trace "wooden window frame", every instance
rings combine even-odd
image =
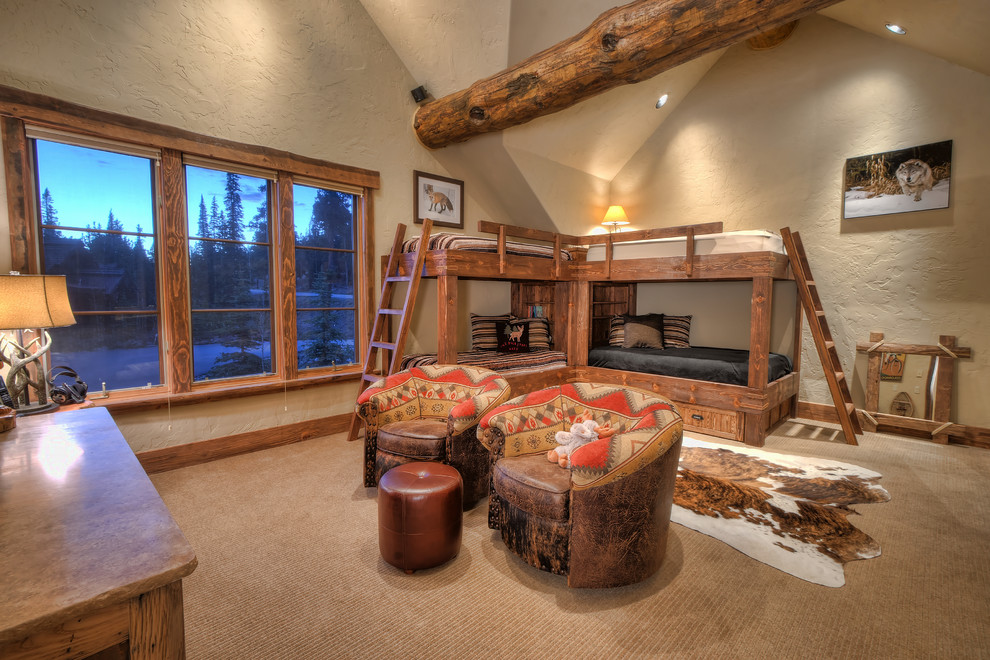
[[[160,149],[160,195],[156,247],[158,253],[161,326],[163,330],[166,385],[112,392],[110,397],[96,402],[117,412],[180,405],[305,388],[360,377],[361,367],[307,369],[301,376],[296,363],[293,185],[295,177],[346,191],[360,191],[355,212],[358,263],[355,284],[358,354],[365,353],[373,309],[374,259],[373,192],[381,187],[379,172],[337,164],[266,147],[235,142],[91,108],[0,85],[0,136],[6,181],[11,248],[11,269],[24,273],[41,273],[38,245],[40,238],[26,125],[45,127],[81,135]],[[187,228],[183,155],[276,171],[277,175],[271,203],[274,270],[272,303],[278,352],[275,374],[193,383]]]

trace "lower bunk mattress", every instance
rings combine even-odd
[[[537,350],[526,353],[504,353],[488,350],[478,350],[457,353],[457,364],[485,368],[502,373],[524,373],[534,371],[541,371],[551,368],[566,366],[566,356],[564,352],[549,350]],[[418,366],[437,364],[437,354],[412,354],[403,356],[400,369],[405,369]]]
[[[655,349],[647,348],[626,348],[614,346],[598,346],[589,351],[588,366],[599,367],[744,386],[748,385],[749,351],[733,349],[702,347]],[[787,375],[793,370],[790,358],[781,354],[769,353],[769,382]]]

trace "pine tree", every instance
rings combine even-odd
[[[62,238],[62,234],[59,230],[50,228],[59,225],[58,214],[53,202],[53,198],[47,186],[42,194],[41,205],[41,221],[44,226],[43,233],[43,240],[48,241]]]
[[[346,253],[331,253],[321,250],[299,250],[297,254],[297,267],[307,281],[303,284],[317,293],[317,306],[323,310],[315,313],[316,320],[299,331],[308,343],[300,352],[300,367],[328,366],[333,363],[344,364],[355,361],[354,349],[349,342],[354,337],[353,314],[343,311],[325,309],[344,306],[335,297],[335,291],[345,295],[352,293],[353,269],[353,257]],[[353,197],[349,194],[319,189],[314,203],[307,234],[296,239],[303,246],[309,247],[353,249]]]
[[[246,312],[225,314],[221,322],[219,341],[221,345],[237,350],[221,353],[206,374],[209,378],[221,378],[265,372],[271,368],[271,358],[262,358],[259,354],[262,343],[269,339],[270,332],[267,328],[267,314]],[[245,308],[268,305],[266,301],[259,305],[252,295],[248,252],[241,243],[225,242],[220,246],[224,289],[221,295],[222,305],[231,308]],[[226,192],[224,200],[224,210],[220,214],[221,237],[230,241],[241,241],[244,234],[244,216],[238,174],[227,173]],[[262,316],[261,327],[255,327]]]

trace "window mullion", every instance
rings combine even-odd
[[[280,327],[277,333],[281,369],[286,379],[294,379],[298,377],[296,310],[295,235],[294,223],[293,178],[291,174],[283,171],[279,173],[275,197],[272,201],[272,206],[275,210],[276,243],[278,252],[278,265],[274,288],[277,294],[273,301],[277,300],[279,312],[277,322]]]
[[[168,344],[166,358],[170,391],[176,393],[190,392],[192,383],[191,319],[189,295],[189,273],[184,179],[181,153],[172,149],[162,149],[162,253],[163,275],[162,279],[166,333]]]
[[[33,170],[29,162],[29,149],[23,121],[16,118],[1,116],[0,121],[0,141],[2,147],[7,190],[8,216],[11,240],[11,268],[17,272],[37,274],[41,272],[38,245],[39,239],[34,218],[33,189],[34,183],[30,176]]]

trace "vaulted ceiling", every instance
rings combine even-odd
[[[452,171],[471,170],[482,182],[472,190],[482,204],[499,205],[508,217],[528,217],[532,226],[549,225],[549,217],[568,210],[551,207],[561,204],[553,190],[562,180],[580,175],[600,190],[601,204],[607,203],[608,183],[715,64],[724,51],[718,51],[672,69],[647,82],[619,87],[563,111],[499,133],[435,152],[437,159]],[[413,77],[435,98],[460,90],[581,31],[605,10],[621,3],[610,0],[384,0],[360,0]],[[822,15],[990,76],[990,2],[984,0],[848,0],[821,11]],[[908,29],[905,36],[896,36],[885,29],[885,23],[896,23]],[[658,112],[654,104],[661,93],[669,94],[670,102]],[[514,199],[504,199],[503,190],[515,190]]]

